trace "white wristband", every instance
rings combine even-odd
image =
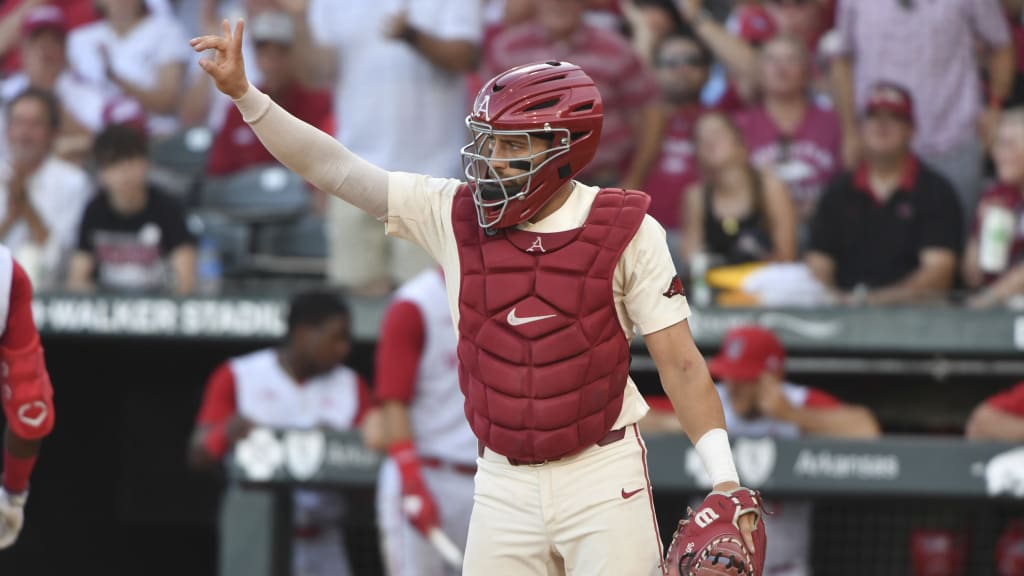
[[[740,483],[732,455],[727,431],[721,428],[714,428],[704,434],[695,445],[695,449],[712,481],[713,486],[725,482],[733,482]]]

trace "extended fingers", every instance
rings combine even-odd
[[[749,514],[740,518],[740,529],[745,545],[751,553],[755,553],[755,549],[753,541],[754,522]],[[742,521],[745,519],[747,520],[746,522]]]
[[[745,545],[752,554],[756,552],[755,547],[753,542],[752,533],[750,530],[743,531],[743,536],[745,543]]]
[[[241,55],[242,50],[243,37],[244,29],[244,19],[240,19],[236,22],[234,35],[231,38],[235,54]],[[227,27],[227,22],[225,19],[224,25]]]
[[[228,44],[227,39],[214,35],[207,35],[195,38],[194,38],[189,42],[195,51],[200,52],[211,49],[221,51],[226,51]]]

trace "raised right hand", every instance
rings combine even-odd
[[[242,45],[244,26],[244,20],[238,20],[233,33],[227,19],[222,21],[222,35],[207,35],[192,39],[190,44],[196,52],[211,50],[215,51],[213,59],[201,59],[199,65],[214,81],[219,90],[233,99],[239,99],[245,94],[249,86],[245,73],[244,62],[242,52]]]

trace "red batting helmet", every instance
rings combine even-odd
[[[501,228],[513,226],[529,219],[567,182],[580,172],[594,156],[599,142],[603,118],[603,106],[600,94],[592,79],[579,67],[571,63],[551,61],[512,68],[488,81],[479,92],[466,122],[473,135],[473,141],[462,149],[466,177],[472,189],[480,226],[486,228]],[[544,150],[521,158],[494,158],[490,152],[493,136],[519,135],[547,140],[552,144]],[[513,177],[500,177],[492,165],[492,161],[501,161],[526,171]]]

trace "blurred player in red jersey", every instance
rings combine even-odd
[[[383,443],[390,457],[382,466],[377,489],[377,509],[383,557],[389,576],[456,576],[459,569],[445,560],[429,543],[430,531],[438,529],[460,549],[465,547],[473,501],[473,479],[476,471],[477,441],[465,418],[458,380],[456,338],[448,305],[444,276],[440,269],[431,268],[399,287],[385,316],[378,341],[375,377],[375,394],[379,403],[385,432]]]
[[[28,497],[30,476],[36,461],[42,439],[50,433],[54,424],[53,392],[46,367],[39,335],[32,317],[32,286],[25,272],[13,259],[8,249],[0,244],[0,324],[2,331],[0,338],[0,396],[7,421],[4,437],[3,474],[0,484],[0,549],[12,546],[19,536],[24,520],[24,508]]]

